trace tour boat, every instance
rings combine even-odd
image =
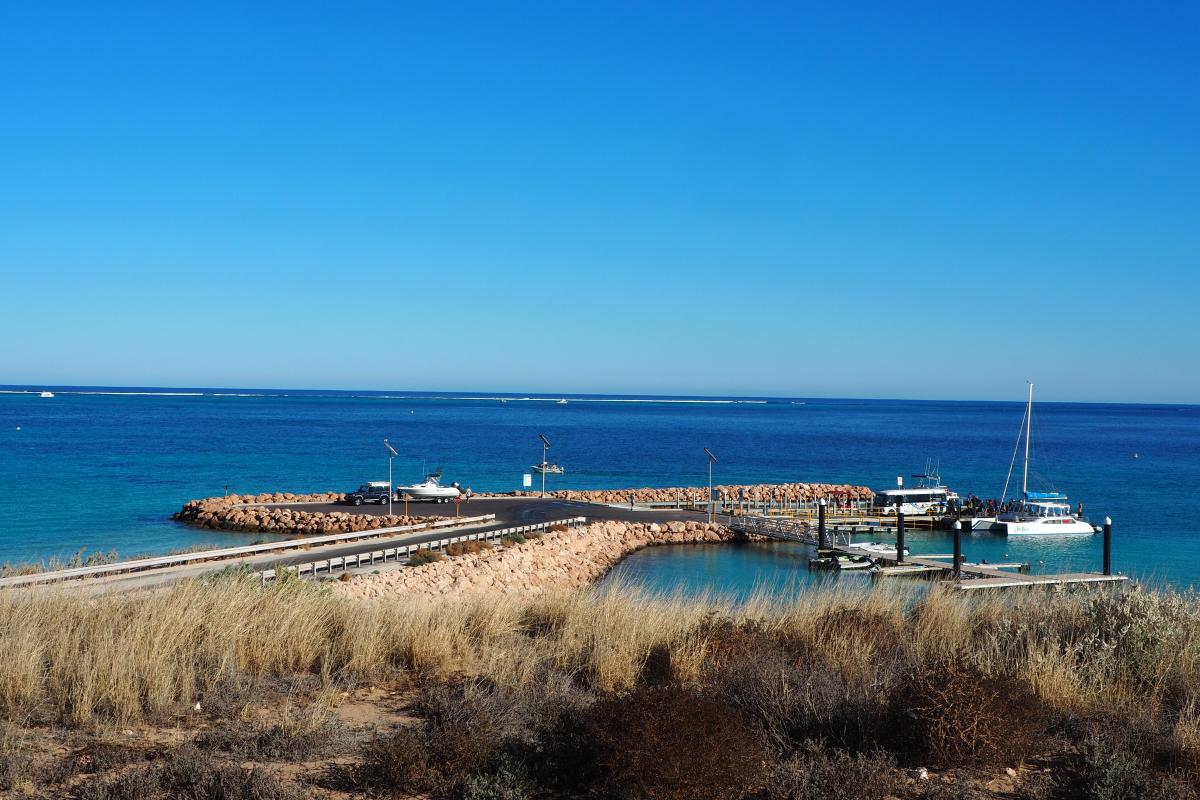
[[[1033,400],[1033,384],[1030,383],[1022,433],[1024,441],[1024,460],[1021,498],[1014,509],[998,515],[991,530],[1010,536],[1045,535],[1059,536],[1068,535],[1090,535],[1096,532],[1096,528],[1078,515],[1073,514],[1067,495],[1058,491],[1040,492],[1030,492],[1028,485],[1031,442],[1031,431]],[[1015,451],[1002,497],[1002,502],[1007,493],[1015,461]],[[1020,447],[1021,437],[1016,444]]]
[[[555,463],[551,463],[543,462],[544,463],[534,465],[530,468],[535,472],[541,474],[562,474],[566,471],[564,467]]]
[[[449,486],[440,486],[440,480],[442,475],[441,470],[428,474],[423,482],[408,486],[397,487],[397,495],[415,500],[433,500],[437,502],[446,502],[462,495],[458,483],[453,483]]]
[[[917,485],[913,487],[882,490],[876,493],[873,503],[878,513],[885,515],[896,515],[897,507],[906,515],[936,514],[945,511],[953,501],[958,501],[959,495],[941,483],[940,476],[940,468],[927,461],[925,473],[911,476],[917,480]]]
[[[52,398],[56,395],[49,391],[43,391],[39,394],[41,398]]]

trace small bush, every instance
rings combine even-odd
[[[471,554],[477,554],[486,550],[492,549],[490,544],[480,540],[470,540],[466,541],[453,542],[446,547],[446,554],[450,556],[459,556]]]
[[[919,761],[958,767],[995,765],[1020,761],[1034,749],[1044,731],[1044,722],[1038,699],[1026,682],[1014,678],[991,676],[962,659],[939,659],[917,666],[901,683],[906,689],[898,698],[899,723],[891,731],[893,749]]]
[[[420,730],[411,728],[401,728],[391,733],[374,739],[364,747],[364,783],[396,792],[420,791],[433,782],[430,755],[426,748],[425,739]]]
[[[1101,592],[1090,598],[1085,608],[1085,626],[1077,633],[1077,649],[1081,670],[1100,680],[1123,678],[1142,688],[1158,682],[1166,665],[1170,663],[1170,653],[1177,651],[1185,631],[1195,622],[1194,609],[1190,609],[1185,599],[1177,595],[1161,595],[1149,593],[1135,589],[1123,592]]]
[[[376,788],[392,792],[429,793],[437,797],[448,797],[460,790],[471,776],[483,773],[498,754],[499,748],[494,723],[487,711],[464,694],[463,687],[436,687],[426,692],[418,704],[417,711],[425,717],[421,728],[403,728],[369,743],[365,750],[365,781]]]
[[[24,778],[29,765],[27,755],[24,751],[24,741],[20,730],[14,725],[6,721],[0,721],[0,790],[7,790],[15,788]]]
[[[760,785],[768,756],[759,730],[733,709],[704,694],[678,686],[643,687],[628,694],[599,701],[591,710],[588,730],[596,746],[597,762],[607,783],[619,789],[621,796],[661,800],[722,800],[739,797]]]
[[[461,800],[527,800],[535,796],[533,788],[526,777],[503,767],[493,773],[470,776],[466,781],[461,792]]]
[[[86,783],[76,792],[81,800],[144,800],[174,798],[182,800],[292,800],[299,796],[271,776],[257,769],[246,770],[236,765],[221,764],[192,746],[184,746],[171,752],[164,761],[145,768],[126,772],[112,780]]]
[[[1085,781],[1087,796],[1091,800],[1152,800],[1156,798],[1167,799],[1159,792],[1160,780],[1149,772],[1141,761],[1129,749],[1098,738],[1089,742],[1085,765]]]
[[[835,671],[828,669],[802,669],[783,652],[766,643],[756,656],[752,649],[735,661],[726,663],[718,674],[710,677],[715,691],[729,703],[760,724],[774,747],[780,751],[787,751],[809,740],[816,740],[832,747],[858,752],[877,749],[888,724],[887,692],[880,687],[869,685],[850,685]]]
[[[446,557],[442,553],[427,549],[423,549],[409,556],[407,565],[411,567],[417,567],[432,563],[444,561]]]
[[[876,800],[892,793],[897,789],[898,780],[894,762],[889,755],[882,753],[852,755],[842,750],[824,750],[817,743],[809,742],[790,758],[776,766],[768,778],[766,787],[759,797],[763,800]]]
[[[511,546],[525,544],[528,540],[526,536],[517,533],[515,534],[509,534],[502,537],[501,540],[503,544]]]
[[[96,741],[85,746],[75,755],[70,764],[69,773],[103,773],[129,765],[146,759],[146,752],[124,745],[100,741]]]
[[[199,747],[227,752],[249,760],[301,760],[344,753],[352,748],[354,741],[353,733],[337,718],[326,713],[311,710],[298,716],[286,715],[281,722],[269,726],[236,724],[203,732],[194,741]]]

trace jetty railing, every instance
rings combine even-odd
[[[817,545],[818,528],[803,520],[785,517],[769,517],[753,515],[716,515],[715,520],[732,529],[744,533],[758,535],[777,540],[797,542],[812,545]],[[827,526],[826,532],[828,543],[834,546],[849,546],[852,542],[852,532],[839,531]]]
[[[393,561],[402,565],[420,550],[443,551],[451,544],[472,541],[495,541],[506,537],[547,530],[556,526],[574,527],[588,522],[585,516],[564,519],[517,526],[496,530],[480,531],[428,542],[397,546],[379,550],[291,565],[277,569],[264,570],[258,573],[262,586],[279,577],[281,572],[290,572],[299,577],[309,576],[314,578],[321,570],[330,575],[336,568],[344,571]]]
[[[494,513],[473,517],[451,518],[427,523],[319,536],[212,550],[198,551],[117,562],[101,565],[74,568],[0,578],[0,588],[6,588],[154,569],[222,559],[259,555],[266,553],[400,534],[490,522],[495,519]]]

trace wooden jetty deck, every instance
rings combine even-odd
[[[942,553],[937,556],[910,554],[902,561],[856,546],[853,541],[854,535],[862,530],[857,526],[833,526],[826,524],[826,546],[820,553],[835,558],[839,556],[870,560],[874,566],[873,574],[882,576],[901,575],[924,575],[952,582],[957,590],[972,590],[1111,584],[1125,582],[1128,576],[1097,573],[1071,573],[1041,576],[1011,569],[1029,565],[1010,564],[998,565],[963,562],[956,580],[953,573],[953,564]],[[721,515],[718,520],[734,530],[782,541],[791,541],[815,546],[819,546],[817,525],[808,520],[778,516],[742,515]],[[886,532],[878,527],[870,527],[869,533]]]

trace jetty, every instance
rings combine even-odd
[[[808,519],[801,517],[742,514],[719,515],[719,522],[736,531],[779,541],[790,541],[817,547],[817,557],[810,562],[811,567],[837,569],[866,570],[876,577],[901,576],[920,576],[949,583],[956,589],[964,591],[974,590],[1114,584],[1125,582],[1128,576],[1113,573],[1111,567],[1111,522],[1105,524],[1104,569],[1097,573],[1031,574],[1029,564],[1015,563],[994,564],[965,562],[962,557],[960,532],[955,529],[955,553],[922,555],[904,552],[905,519],[892,517],[890,526],[837,523],[827,520],[822,506],[815,525]],[[897,534],[897,547],[889,552],[878,547],[864,548],[865,542],[855,543],[855,534],[893,532]]]

